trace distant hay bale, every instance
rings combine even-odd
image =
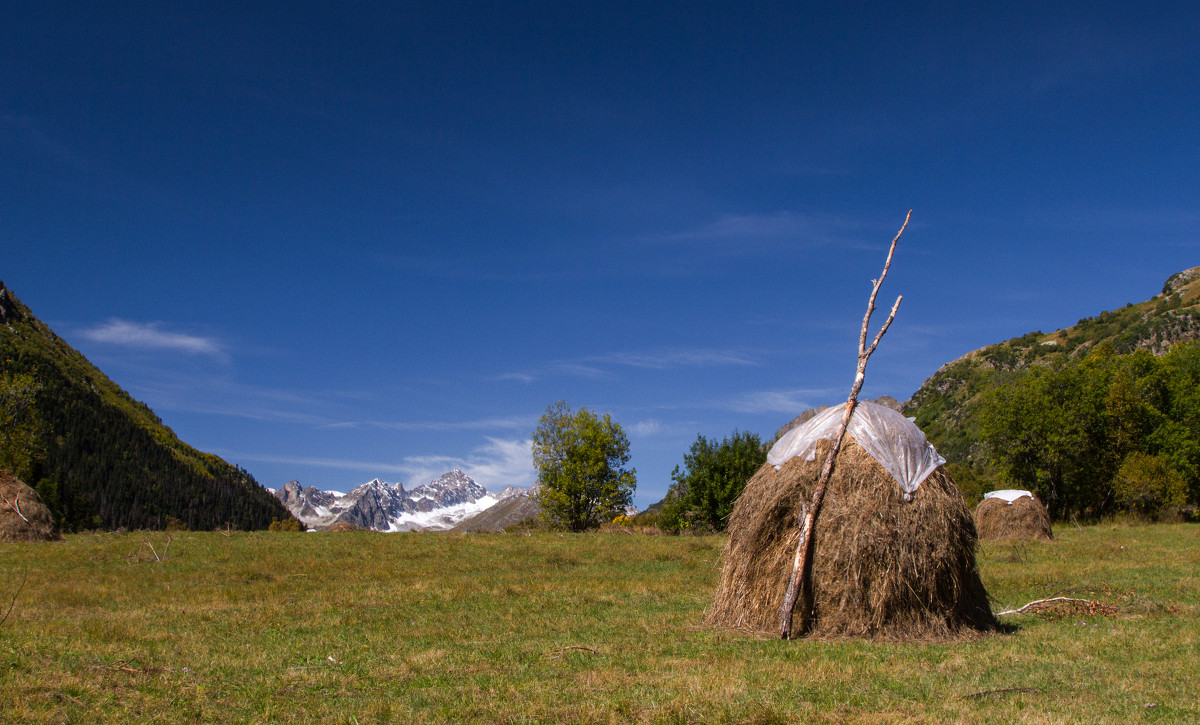
[[[7,472],[0,470],[0,542],[61,541],[61,535],[49,509],[34,490]]]
[[[363,530],[363,528],[351,523],[343,521],[336,521],[327,528],[326,531],[331,532],[350,532]]]
[[[974,511],[974,520],[980,541],[1033,540],[1049,542],[1054,540],[1051,522],[1047,509],[1037,497],[1029,492],[1020,492],[1026,494],[1015,498],[1011,502],[999,497],[986,498],[977,505]]]
[[[850,435],[846,435],[815,528],[808,600],[812,605],[807,618],[797,609],[793,625],[795,635],[892,639],[951,639],[999,628],[975,563],[976,535],[970,512],[953,482],[941,467],[924,480],[908,502],[894,479]],[[777,470],[767,463],[749,480],[731,515],[721,577],[705,622],[710,625],[778,636],[781,607],[800,532],[796,522],[800,500],[810,500],[831,442],[819,441],[814,461],[791,457]]]

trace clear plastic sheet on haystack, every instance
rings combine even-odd
[[[912,494],[931,473],[945,462],[922,432],[912,421],[891,408],[867,402],[858,402],[847,428],[847,433],[890,474],[906,494]],[[814,460],[817,441],[834,439],[845,407],[844,403],[820,412],[808,421],[785,434],[771,449],[767,461],[777,467],[793,457],[800,456],[809,461]]]
[[[1006,501],[1010,506],[1016,500],[1022,497],[1028,497],[1032,498],[1031,492],[1024,490],[1001,490],[985,493],[984,499],[993,498],[1000,499]]]

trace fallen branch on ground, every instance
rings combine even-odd
[[[161,558],[148,539],[143,541],[143,542],[151,551],[154,556],[156,561],[162,561],[166,559],[169,548],[172,541],[172,537],[168,535],[163,554]]]
[[[1023,612],[1027,609],[1036,605],[1052,602],[1062,601],[1067,602],[1078,602],[1091,604],[1096,603],[1092,600],[1064,597],[1052,597],[1033,601],[1017,609],[1011,609],[997,613],[996,616],[1002,616],[1012,614],[1018,614]]]

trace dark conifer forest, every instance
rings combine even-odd
[[[180,441],[146,405],[134,400],[39,320],[0,281],[0,372],[6,380],[33,378],[35,407],[33,444],[1,461],[0,466],[14,470],[40,494],[66,531],[99,528],[158,529],[178,527],[200,530],[231,526],[242,530],[265,529],[273,521],[290,519],[290,513],[246,471],[214,455],[203,453]]]

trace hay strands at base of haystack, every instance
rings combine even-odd
[[[800,594],[805,591],[805,582],[811,558],[813,530],[837,456],[857,402],[857,398],[864,382],[867,362],[894,319],[903,296],[898,296],[886,320],[868,347],[866,343],[871,315],[875,309],[875,301],[890,267],[896,246],[910,219],[913,211],[909,210],[902,226],[893,239],[882,271],[878,279],[874,280],[865,315],[862,323],[858,347],[858,360],[855,378],[836,434],[825,461],[811,501],[801,504],[797,522],[801,530],[791,573],[780,612],[780,637],[787,640],[792,637],[794,611]],[[801,632],[805,626],[804,615],[808,608],[802,607]]]

